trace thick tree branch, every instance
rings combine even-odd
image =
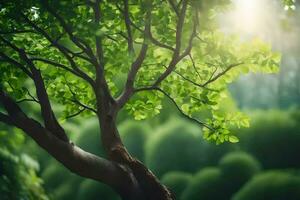
[[[100,116],[103,105],[104,101],[108,101],[108,103],[114,103],[115,101],[111,94],[105,77],[104,70],[104,66],[105,66],[103,49],[102,44],[102,38],[96,34],[95,39],[97,55],[99,62],[98,62],[94,64],[96,72],[96,77],[95,84],[93,88],[96,95],[97,102],[98,116],[99,114]],[[94,19],[96,24],[100,26],[101,14],[100,6],[101,0],[97,0],[93,3],[91,3],[94,13]]]
[[[32,78],[32,75],[30,71],[20,63],[13,59],[9,57],[5,54],[2,52],[0,52],[0,57],[4,59],[2,60],[4,60],[9,63],[16,67],[17,67],[23,71],[27,76]]]
[[[197,9],[194,10],[195,14],[193,15],[195,15],[193,19],[193,27],[192,32],[189,38],[188,45],[184,51],[179,57],[179,61],[180,60],[187,56],[188,55],[190,55],[193,45],[193,41],[194,39],[197,35],[197,30],[199,21],[198,17],[198,13]]]
[[[35,86],[37,95],[40,105],[41,111],[44,121],[46,128],[52,132],[56,136],[60,139],[64,141],[68,141],[68,138],[63,128],[61,127],[56,118],[51,107],[50,101],[46,90],[42,76],[40,70],[37,69],[34,64],[29,58],[24,49],[22,49],[10,42],[1,37],[2,41],[3,41],[14,50],[19,54],[20,59],[21,59],[29,66]]]
[[[0,113],[0,121],[1,121],[10,125],[13,125],[21,129],[29,136],[34,139],[37,144],[44,149],[67,168],[72,172],[84,177],[89,178],[100,181],[104,183],[109,185],[118,190],[120,186],[121,180],[128,179],[127,175],[119,166],[114,163],[84,151],[78,147],[75,146],[67,142],[62,141],[56,137],[43,127],[36,121],[26,116],[17,104],[1,89],[0,92],[0,102],[4,107],[7,111],[8,115]]]
[[[133,93],[134,89],[134,82],[136,75],[141,67],[144,61],[148,49],[148,45],[146,41],[149,37],[150,30],[151,24],[151,9],[153,8],[149,8],[146,14],[145,24],[144,33],[144,41],[141,49],[138,56],[134,62],[132,64],[129,72],[127,76],[127,80],[126,83],[125,88],[121,96],[118,98],[117,103],[118,109],[122,108],[129,99]]]

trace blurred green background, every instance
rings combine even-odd
[[[300,64],[300,40],[299,9],[288,15],[282,15],[279,7],[269,4],[269,10],[265,10],[266,17],[262,18],[264,26],[241,31],[240,29],[235,30],[246,38],[258,35],[273,45],[274,49],[282,53],[282,61],[280,72],[274,75],[251,74],[242,77],[230,86],[231,97],[223,104],[227,111],[240,109],[249,115],[251,119],[251,128],[232,130],[239,134],[240,143],[216,145],[203,140],[200,128],[192,123],[181,118],[174,107],[165,102],[164,110],[160,116],[144,121],[136,121],[125,113],[121,113],[119,119],[119,131],[124,142],[130,153],[144,162],[176,196],[180,200],[300,200]],[[58,200],[116,200],[120,199],[111,189],[94,181],[85,179],[73,174],[52,158],[18,130],[0,124],[0,200],[22,199],[45,200],[49,199]],[[98,155],[104,155],[100,142],[98,122],[95,118],[66,120],[63,125],[69,132],[73,142],[85,150]],[[224,27],[234,22],[228,17],[221,20]],[[33,116],[38,110],[34,107],[27,108]]]

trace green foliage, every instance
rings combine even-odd
[[[285,5],[285,9],[288,10],[295,10],[296,8],[295,3],[296,5],[296,0],[282,0],[283,4]]]
[[[26,154],[20,153],[16,147],[23,144],[23,138],[18,131],[6,130],[1,130],[0,141],[2,143],[0,149],[0,195],[1,199],[6,200],[17,199],[40,200],[49,200],[44,190],[43,186],[43,182],[41,178],[37,174],[39,170],[39,164],[34,160]]]
[[[259,162],[252,156],[244,152],[233,152],[226,155],[220,160],[219,165],[223,174],[223,177],[234,182],[238,185],[242,185],[254,175],[260,171],[261,167]]]
[[[139,159],[139,160],[144,161],[144,157],[145,153],[144,148],[146,141],[150,133],[150,127],[148,124],[139,122],[140,123],[136,123],[128,120],[129,121],[122,122],[119,127],[119,131],[123,142],[125,146],[131,155]]]
[[[192,177],[192,180],[183,193],[182,198],[183,200],[214,199],[230,200],[232,195],[236,192],[253,176],[260,171],[260,164],[250,155],[246,153],[242,152],[233,152],[224,156],[220,161],[218,167],[212,168],[205,168],[199,171],[196,175]]]
[[[47,167],[43,170],[42,177],[45,182],[45,188],[50,195],[51,200],[52,199],[62,200],[69,199],[75,199],[76,195],[76,192],[73,192],[78,190],[80,184],[83,180],[83,178],[71,173],[63,166],[55,160],[50,158],[46,164]]]
[[[290,173],[278,171],[268,171],[270,172],[265,172],[256,176],[245,185],[239,192],[234,195],[233,200],[263,200],[267,199],[278,200],[296,200],[300,198],[300,180],[299,176],[295,176],[295,175]]]
[[[205,168],[196,174],[187,188],[183,193],[182,196],[182,200],[196,200],[201,199],[218,200],[223,199],[223,193],[219,191],[221,191],[223,186],[222,182],[221,171],[217,168]]]
[[[149,138],[146,144],[146,154],[145,163],[156,175],[161,176],[165,173],[169,171],[177,171],[194,172],[200,168],[203,164],[205,157],[202,150],[203,148],[200,131],[198,127],[185,122],[181,122],[178,118],[173,118],[156,132],[156,133]]]
[[[48,166],[43,172],[42,175],[43,180],[45,180],[45,187],[51,192],[57,187],[64,183],[60,180],[68,180],[70,177],[69,171],[62,166],[59,166],[57,162],[53,159],[47,162]]]
[[[296,116],[299,111],[290,112],[278,111],[264,111],[262,112],[258,112],[253,115],[252,125],[250,129],[243,129],[241,132],[241,147],[256,157],[262,164],[266,168],[296,168],[300,167],[300,163],[298,157],[300,137],[299,126],[299,117]]]
[[[97,155],[104,155],[104,152],[101,141],[100,132],[99,123],[97,118],[91,118],[87,120],[86,120],[84,124],[80,127],[80,132],[78,138],[74,141],[76,145],[77,145],[86,151],[93,153]]]
[[[261,167],[259,162],[252,156],[246,153],[242,152],[233,152],[226,155],[221,159],[219,163],[219,167],[222,172],[222,177],[224,180],[223,191],[222,191],[224,198],[223,197],[224,200],[227,195],[228,198],[237,191],[249,180],[256,174],[260,171]]]
[[[219,31],[216,25],[216,14],[221,11],[223,6],[228,4],[229,0],[217,1],[206,1],[190,1],[188,7],[183,25],[180,55],[188,47],[194,19],[199,21],[200,26],[196,31],[198,35],[192,42],[192,49],[190,53],[179,61],[175,69],[159,86],[170,95],[186,115],[194,117],[204,110],[210,113],[204,121],[212,128],[204,130],[204,138],[219,143],[227,141],[235,143],[239,139],[228,130],[233,126],[249,127],[248,118],[239,113],[223,114],[220,110],[220,106],[226,97],[227,85],[243,74],[250,72],[257,72],[272,73],[277,71],[280,60],[280,56],[272,51],[269,46],[258,40],[243,43],[237,36],[228,36]],[[108,87],[111,91],[113,97],[117,97],[122,91],[126,76],[132,63],[137,58],[144,36],[139,29],[144,29],[146,11],[151,8],[151,28],[152,36],[162,43],[175,49],[176,39],[177,16],[167,1],[145,1],[129,0],[129,6],[130,17],[136,28],[132,28],[132,34],[134,42],[135,53],[128,53],[127,40],[122,33],[127,31],[120,8],[124,6],[116,1],[101,1],[101,19],[99,23],[94,20],[93,9],[77,0],[71,2],[64,0],[49,2],[49,7],[53,8],[65,21],[73,32],[74,37],[79,38],[95,52],[95,36],[100,37],[103,48],[103,62]],[[30,20],[48,33],[56,42],[75,54],[70,56],[80,69],[94,80],[96,74],[94,65],[77,55],[86,56],[64,31],[59,20],[47,11],[45,3],[37,1],[11,1],[3,3],[0,12],[0,30],[8,31],[33,28],[23,20],[19,13],[24,13]],[[95,95],[90,85],[69,71],[39,60],[32,61],[41,71],[50,98],[64,107],[64,118],[80,111],[84,108],[74,102],[74,98],[92,108],[96,107]],[[10,42],[23,49],[31,56],[48,59],[69,67],[69,60],[41,34],[27,32],[5,35]],[[165,71],[173,56],[170,50],[159,47],[149,42],[147,37],[146,42],[149,46],[147,54],[134,82],[135,87],[143,87],[151,85]],[[145,91],[137,94],[124,106],[136,120],[140,120],[155,116],[161,112],[164,95],[158,91]],[[25,75],[20,69],[1,62],[1,74],[5,74],[0,83],[8,93],[18,100],[28,96],[24,82],[28,82]],[[23,63],[22,58],[5,43],[1,42],[0,51],[9,55],[17,61]],[[81,111],[81,115],[93,115],[89,110]],[[196,10],[201,13],[201,18],[197,18]]]
[[[120,200],[120,199],[112,189],[105,185],[95,181],[89,180],[84,180],[80,185],[76,199],[77,200],[92,200],[96,199],[103,200]]]
[[[190,182],[192,178],[192,175],[187,173],[181,172],[172,171],[167,173],[161,179],[162,184],[166,185],[171,192],[177,197],[180,197],[183,192],[186,188],[187,186]]]

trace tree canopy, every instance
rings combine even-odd
[[[217,13],[227,8],[229,1],[189,0],[88,0],[84,1],[76,0],[29,0],[27,1],[5,1],[0,3],[0,101],[1,105],[0,121],[20,128],[43,148],[66,167],[73,172],[84,177],[93,179],[109,185],[119,193],[123,199],[172,199],[171,194],[143,164],[128,153],[118,132],[117,123],[118,114],[123,108],[137,120],[142,120],[157,115],[162,111],[164,99],[172,103],[180,115],[200,125],[204,130],[204,138],[218,144],[227,141],[234,143],[238,142],[237,136],[230,130],[234,127],[249,127],[248,117],[240,112],[228,112],[223,105],[228,97],[227,85],[244,73],[255,72],[273,73],[277,71],[281,55],[273,52],[271,47],[258,39],[242,40],[237,36],[223,33],[219,30],[216,18]],[[69,141],[68,133],[62,126],[62,121],[79,116],[95,115],[98,119],[102,145],[106,156],[100,157],[85,151]],[[28,110],[28,105],[39,104],[41,117],[33,117]],[[60,106],[63,111],[53,109],[53,104]],[[293,4],[286,4],[292,8]]]
[[[218,31],[214,16],[222,7],[213,1],[183,1],[179,3],[172,1],[101,1],[100,7],[95,7],[93,2],[72,1],[72,3],[65,1],[10,1],[2,4],[0,13],[1,21],[1,84],[3,89],[17,101],[29,100],[36,101],[29,89],[29,85],[36,81],[35,74],[40,74],[44,82],[44,87],[50,99],[64,106],[64,114],[60,120],[80,114],[86,115],[95,114],[97,107],[95,89],[97,85],[97,74],[104,77],[105,92],[119,103],[118,107],[123,107],[138,120],[144,119],[159,114],[162,108],[161,102],[163,98],[169,99],[183,115],[206,127],[205,138],[219,143],[225,141],[237,142],[237,138],[229,133],[228,129],[232,126],[248,126],[248,118],[240,113],[223,113],[220,108],[223,100],[227,95],[227,84],[233,81],[242,73],[253,71],[273,72],[277,70],[280,59],[279,55],[272,52],[269,46],[258,40],[243,42],[236,36],[228,36]],[[208,111],[206,117],[199,117],[199,112]],[[35,69],[36,73],[31,70]]]

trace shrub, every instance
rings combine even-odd
[[[222,181],[221,171],[217,168],[205,168],[196,174],[182,195],[182,200],[213,200],[223,200],[223,195],[221,191],[223,186]]]
[[[45,187],[48,192],[50,192],[54,199],[62,199],[60,200],[67,199],[62,197],[68,196],[74,194],[74,190],[77,190],[81,181],[84,179],[72,173],[67,169],[56,161],[52,159],[48,164],[50,165],[43,171],[42,176],[43,179],[45,183]],[[67,187],[66,185],[73,186],[71,187]]]
[[[203,146],[202,144],[203,140],[201,136],[199,126],[194,126],[186,122],[179,121],[178,119],[172,119],[158,130],[155,134],[149,138],[146,144],[146,156],[145,160],[148,167],[153,170],[156,175],[161,176],[165,173],[169,171],[177,171],[194,172],[198,169],[203,165],[205,159],[205,155],[203,153]]]
[[[254,175],[259,172],[261,168],[260,164],[255,158],[248,154],[244,152],[233,152],[226,155],[220,160],[219,165],[220,169],[222,173],[222,177],[224,181],[224,187],[223,189],[224,197],[231,197],[232,194],[239,190],[240,187],[244,184]]]
[[[253,120],[252,124],[250,128],[242,130],[241,139],[241,146],[247,151],[254,155],[262,164],[266,168],[300,168],[300,160],[298,159],[298,155],[300,151],[300,129],[299,122],[295,113],[279,111],[269,111],[267,112],[260,112],[253,115]]]
[[[74,189],[74,184],[72,184],[68,181],[65,182],[64,181],[62,185],[61,183],[59,187],[58,185],[52,193],[51,192],[52,198],[52,199],[59,200],[71,200],[76,199],[76,192],[78,187],[75,187]]]
[[[105,185],[95,181],[91,180],[84,180],[80,185],[76,200],[116,200],[120,200],[120,199],[113,190],[109,187]]]
[[[169,172],[164,175],[161,180],[162,183],[167,186],[170,190],[176,197],[180,197],[182,193],[190,182],[192,178],[191,174],[186,173],[182,172],[178,172],[172,171],[174,172]]]
[[[59,187],[60,184],[63,184],[62,180],[67,180],[69,177],[69,171],[63,167],[58,165],[54,160],[51,160],[51,162],[49,162],[49,167],[48,167],[44,170],[42,174],[42,178],[44,179],[46,188],[47,188],[50,190],[55,189],[53,188]]]
[[[265,199],[272,200],[300,200],[300,180],[299,176],[295,176],[295,175],[290,173],[277,171],[271,171],[260,174],[256,176],[243,187],[239,192],[234,195],[233,200],[267,200]]]
[[[80,130],[80,134],[78,138],[76,139],[75,143],[84,150],[94,154],[103,156],[104,155],[104,151],[102,145],[101,146],[101,141],[99,125],[97,118],[92,118],[85,121],[85,123],[81,126]]]
[[[149,125],[141,122],[135,123],[137,122],[129,121],[124,121],[119,127],[119,131],[123,142],[125,146],[131,154],[132,155],[142,161],[144,160],[144,153],[145,155],[144,147],[147,137],[150,131],[150,129]]]
[[[42,180],[38,177],[36,173],[38,169],[38,163],[37,163],[27,155],[23,154],[22,156],[17,156],[13,155],[17,152],[13,153],[4,148],[0,148],[0,199],[4,200],[19,199],[28,199],[43,200],[47,200],[48,198],[42,186]]]

